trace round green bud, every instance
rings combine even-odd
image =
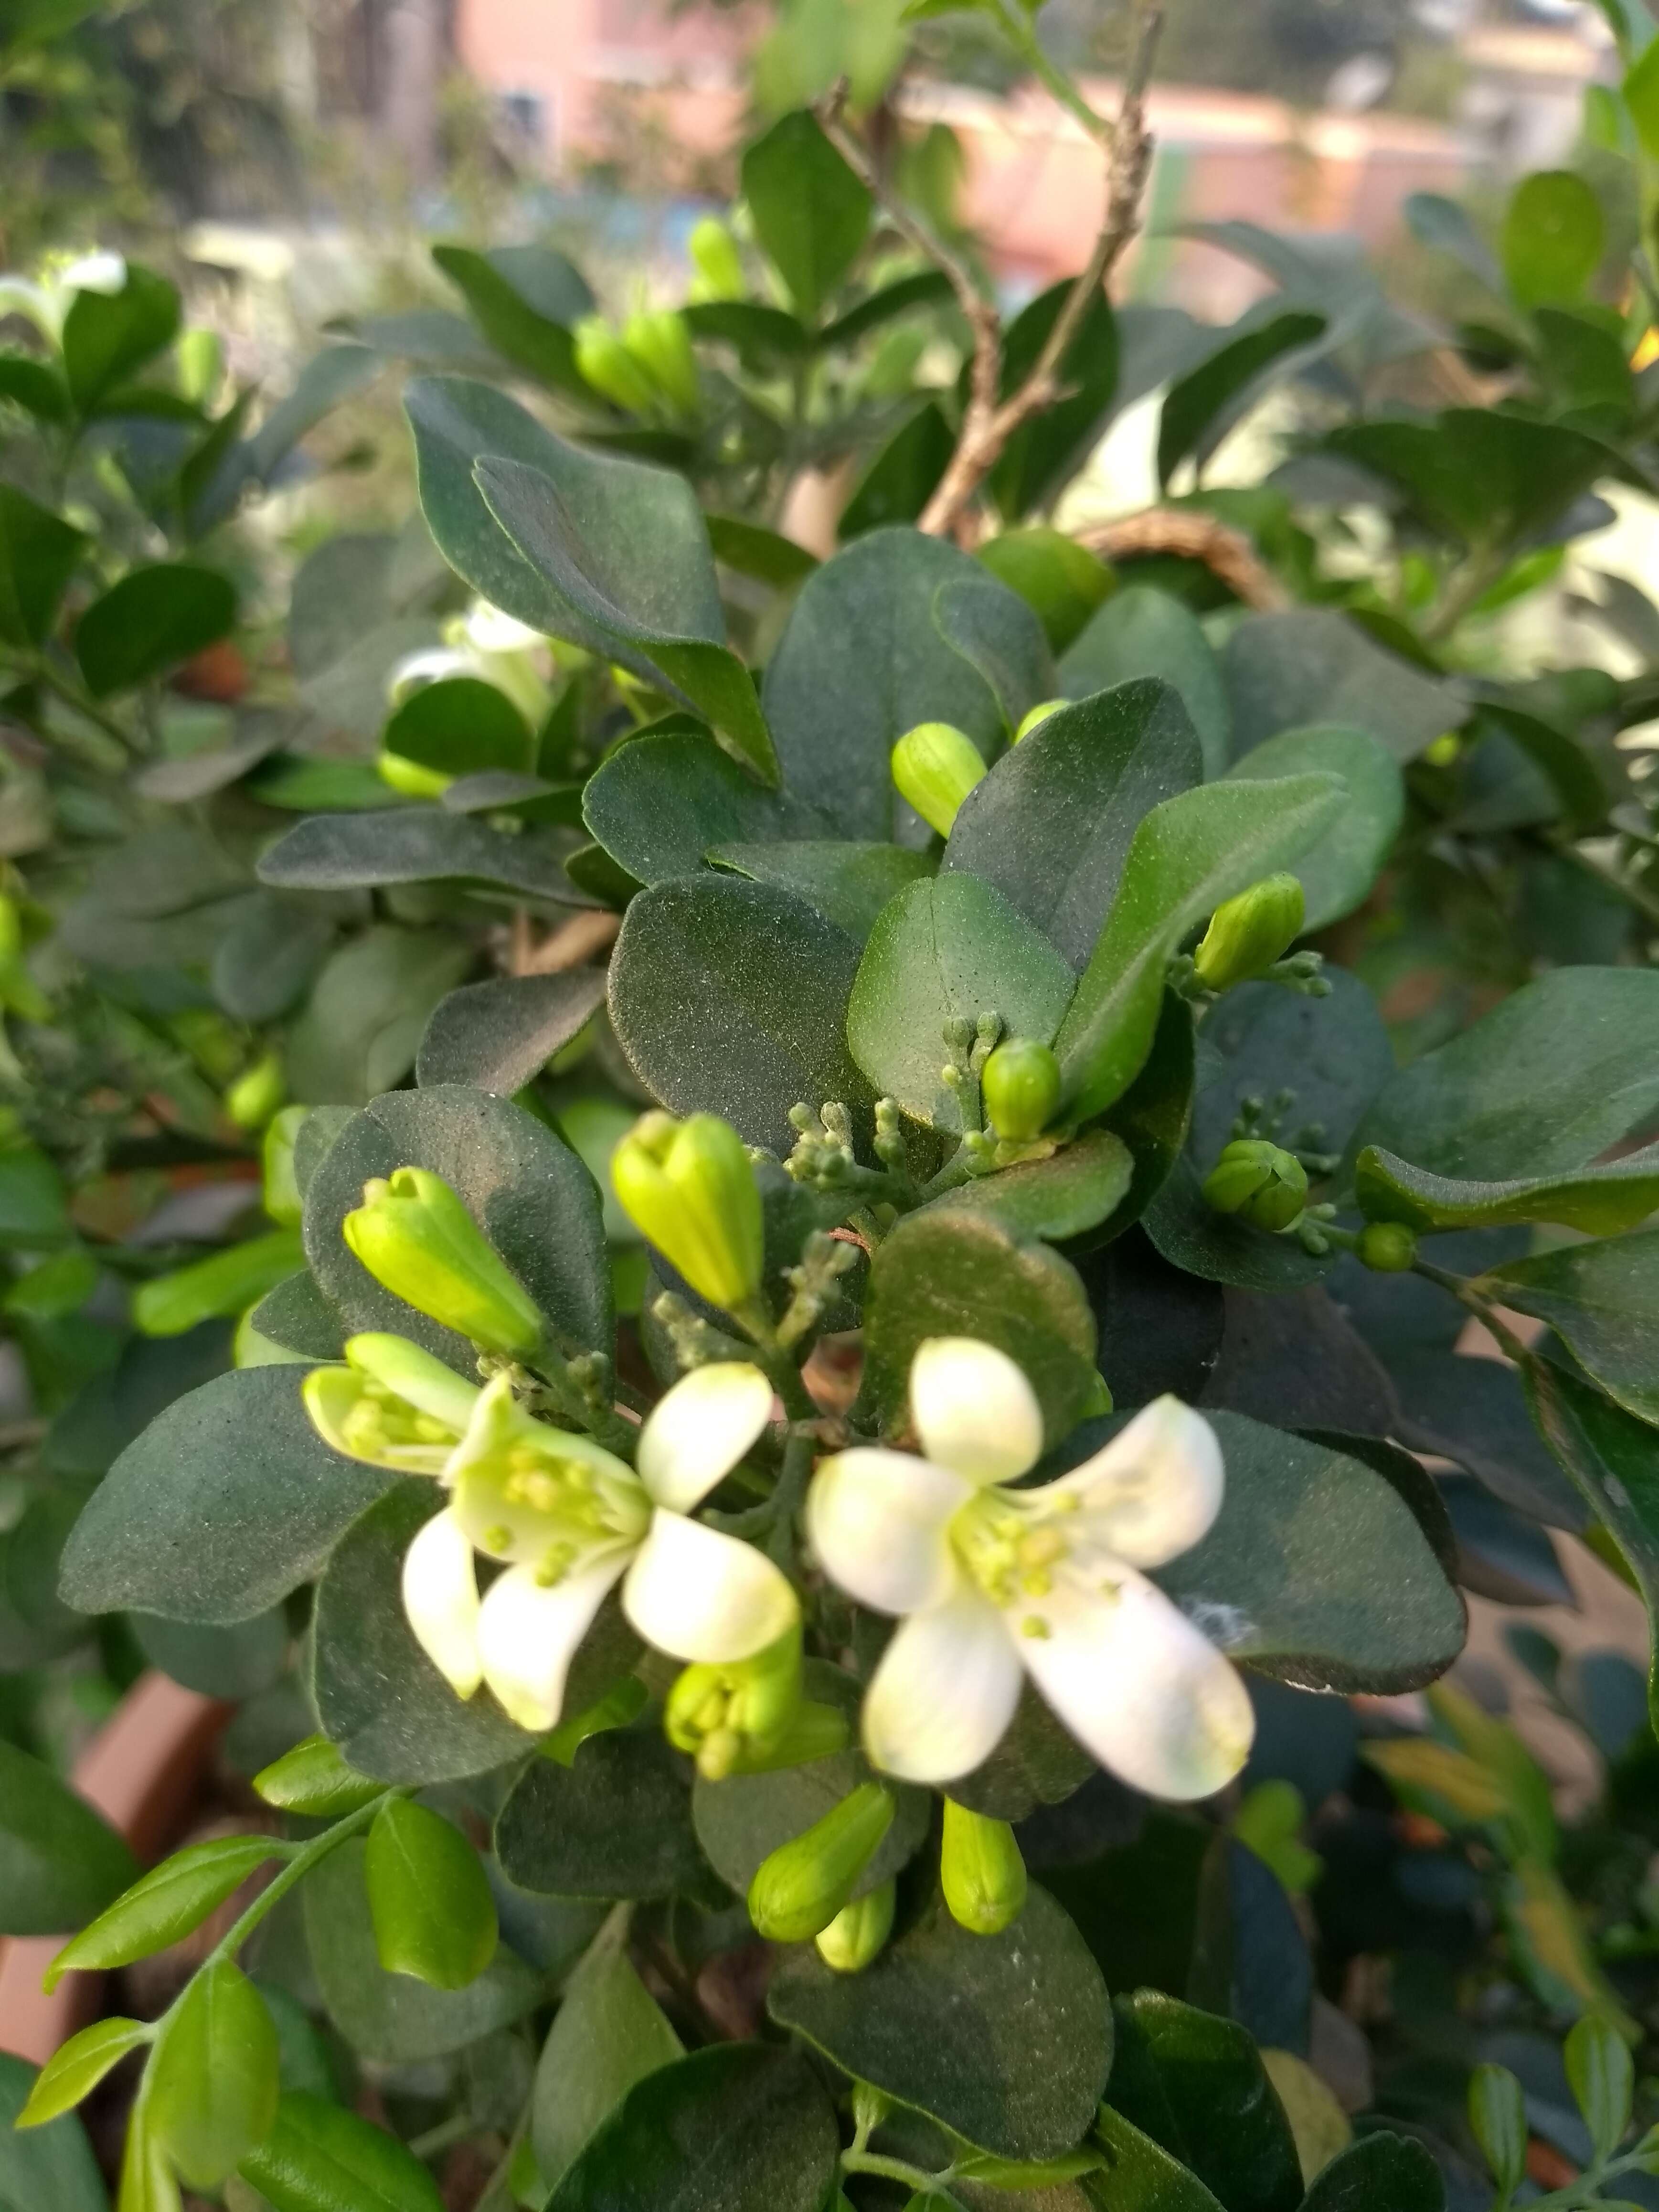
[[[399,794],[416,799],[427,799],[441,796],[456,779],[452,775],[385,748],[376,756],[375,769],[381,780]]]
[[[342,1231],[349,1249],[378,1283],[411,1306],[490,1351],[519,1358],[534,1353],[543,1343],[546,1328],[536,1305],[481,1231],[464,1202],[441,1177],[420,1168],[404,1167],[364,1185],[364,1204],[345,1216]]]
[[[268,1051],[236,1079],[225,1093],[224,1103],[227,1115],[237,1127],[251,1130],[263,1128],[283,1104],[286,1090],[285,1075],[280,1054]]]
[[[1397,1273],[1409,1271],[1415,1261],[1418,1242],[1413,1231],[1402,1224],[1389,1222],[1370,1222],[1360,1231],[1355,1253],[1364,1266],[1379,1273]]]
[[[769,1941],[805,1942],[829,1926],[846,1905],[893,1821],[896,1800],[880,1784],[862,1784],[811,1828],[769,1854],[753,1876],[748,1893],[748,1911],[757,1932]]]
[[[698,298],[704,301],[738,300],[744,297],[746,289],[740,253],[729,228],[717,217],[711,215],[702,217],[693,227],[687,241],[688,251],[696,273],[694,288]]]
[[[1302,930],[1305,912],[1304,888],[1295,876],[1285,872],[1263,879],[1216,909],[1193,959],[1197,979],[1211,991],[1220,992],[1266,974],[1290,947]]]
[[[983,1936],[999,1933],[1019,1916],[1027,1895],[1027,1871],[1010,1825],[975,1814],[946,1796],[945,1801],[940,1869],[943,1893],[951,1917],[964,1929]]]
[[[1055,698],[1041,702],[1031,708],[1023,718],[1015,733],[1014,741],[1017,745],[1052,716],[1073,702],[1065,698]]]
[[[987,774],[986,762],[970,739],[961,731],[942,721],[919,724],[899,739],[891,754],[892,779],[901,795],[929,825],[941,836],[948,836],[963,802]]]
[[[576,368],[585,381],[597,392],[629,413],[643,414],[653,411],[657,386],[616,331],[602,317],[592,316],[577,324],[573,333],[573,350]]]
[[[1263,1139],[1237,1139],[1227,1146],[1202,1187],[1206,1203],[1218,1212],[1233,1215],[1259,1229],[1276,1232],[1288,1228],[1303,1212],[1309,1187],[1305,1170],[1293,1155]]]
[[[687,325],[680,313],[672,310],[638,313],[629,317],[622,336],[625,347],[680,416],[695,416],[701,411],[702,394],[697,366]]]
[[[759,1295],[763,1266],[763,1229],[760,1194],[747,1151],[735,1129],[718,1117],[702,1113],[679,1123],[665,1112],[654,1111],[642,1117],[611,1154],[611,1178],[618,1202],[631,1222],[702,1297],[728,1312],[738,1312]]]
[[[1012,1038],[997,1047],[985,1064],[981,1077],[982,1096],[990,1119],[999,1136],[1017,1143],[1039,1137],[1050,1122],[1059,1101],[1061,1081],[1060,1063],[1049,1046],[1029,1038]]]
[[[880,1953],[890,1934],[896,1910],[896,1882],[891,1879],[847,1905],[814,1939],[819,1954],[832,1971],[855,1974],[868,1966]]]

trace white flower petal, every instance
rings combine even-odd
[[[479,1601],[471,1543],[451,1512],[444,1510],[430,1519],[416,1534],[405,1557],[401,1579],[404,1612],[418,1644],[461,1698],[471,1698],[483,1676],[477,1640]]]
[[[747,1362],[714,1363],[693,1370],[670,1389],[646,1420],[639,1439],[636,1471],[656,1504],[678,1513],[690,1513],[743,1457],[762,1433],[770,1417],[774,1396],[771,1382],[757,1367]]]
[[[623,1593],[623,1609],[635,1629],[657,1649],[689,1663],[721,1663],[750,1657],[777,1640],[799,1618],[798,1601],[786,1577],[770,1559],[750,1544],[677,1514],[659,1510],[629,1572]]]
[[[1215,1431],[1205,1418],[1171,1395],[1150,1403],[1103,1450],[1051,1485],[1030,1494],[1038,1499],[1067,1492],[1083,1499],[1091,1536],[1134,1566],[1157,1567],[1188,1551],[1206,1534],[1220,1509],[1225,1484],[1223,1455]]]
[[[979,1486],[1004,1482],[1028,1472],[1041,1455],[1043,1440],[1042,1412],[1028,1379],[1015,1362],[994,1346],[969,1338],[925,1339],[915,1354],[908,1378],[911,1413],[926,1456]]]
[[[1044,1697],[1066,1727],[1102,1765],[1138,1789],[1161,1798],[1182,1801],[1206,1797],[1224,1786],[1245,1765],[1254,1733],[1254,1715],[1245,1686],[1231,1665],[1161,1590],[1128,1566],[1117,1563],[1109,1574],[1112,1590],[1085,1589],[1062,1575],[1049,1595],[1011,1612],[1011,1626],[1040,1619],[1046,1634],[1018,1637],[1018,1652]]]
[[[948,1537],[949,1522],[975,1492],[962,1477],[919,1457],[875,1447],[860,1447],[836,1454],[820,1463],[807,1495],[806,1527],[812,1549],[830,1577],[860,1603],[890,1614],[906,1614],[940,1603],[956,1579]]]
[[[112,295],[125,289],[128,276],[127,264],[120,253],[110,249],[93,252],[69,263],[58,272],[55,280],[61,289]]]
[[[542,647],[547,641],[544,635],[529,627],[484,599],[475,599],[460,624],[468,642],[482,653],[506,653]]]
[[[865,1747],[874,1765],[904,1780],[943,1784],[972,1771],[990,1754],[1012,1720],[1020,1693],[1021,1668],[1006,1623],[989,1601],[963,1576],[945,1601],[903,1621],[884,1654],[865,1697],[862,1718]]]
[[[544,1733],[559,1723],[569,1666],[601,1603],[628,1564],[629,1552],[620,1548],[598,1564],[546,1588],[531,1565],[511,1568],[500,1576],[484,1595],[477,1623],[477,1644],[485,1682],[514,1722],[532,1733]]]
[[[424,647],[404,656],[395,664],[386,678],[386,695],[392,706],[401,705],[412,690],[429,684],[474,673],[474,663],[467,655],[449,647]]]

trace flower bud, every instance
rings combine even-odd
[[[265,1212],[274,1220],[284,1225],[297,1225],[302,1220],[303,1205],[295,1170],[295,1151],[298,1133],[310,1109],[303,1105],[281,1107],[268,1122],[262,1144],[262,1202]]]
[[[694,417],[701,412],[702,393],[696,362],[684,318],[673,310],[640,313],[630,316],[623,333],[625,347],[679,416]]]
[[[850,1899],[853,1891],[884,1837],[894,1816],[895,1799],[880,1784],[866,1783],[859,1786],[811,1828],[769,1854],[757,1870],[748,1890],[748,1910],[757,1930],[769,1941],[804,1942],[828,1927]]]
[[[760,1290],[763,1261],[763,1228],[760,1194],[748,1153],[735,1129],[716,1116],[699,1113],[679,1123],[665,1112],[654,1111],[644,1115],[611,1154],[611,1177],[618,1200],[629,1219],[702,1297],[731,1313],[753,1303]]]
[[[1027,1871],[1010,1825],[975,1814],[947,1796],[945,1800],[940,1872],[944,1897],[952,1917],[967,1930],[984,1936],[997,1934],[1013,1922],[1023,1910],[1027,1893]]]
[[[574,331],[574,356],[577,369],[586,382],[597,392],[626,411],[637,414],[651,412],[655,398],[655,385],[616,332],[600,316],[585,318]]]
[[[1417,1238],[1413,1231],[1402,1224],[1389,1222],[1370,1222],[1360,1231],[1355,1254],[1364,1266],[1376,1272],[1395,1273],[1410,1271],[1416,1259]]]
[[[251,1130],[264,1127],[283,1104],[286,1086],[283,1062],[278,1054],[269,1051],[237,1078],[225,1093],[224,1104],[228,1118],[240,1127]]]
[[[1234,1215],[1257,1228],[1274,1232],[1287,1229],[1304,1211],[1308,1190],[1307,1174],[1295,1156],[1263,1139],[1246,1139],[1230,1142],[1202,1187],[1207,1204],[1218,1212]]]
[[[1219,992],[1265,975],[1289,948],[1303,928],[1306,904],[1302,885],[1295,875],[1285,872],[1263,879],[1216,909],[1193,959],[1197,979],[1212,991]]]
[[[345,1345],[346,1364],[314,1368],[301,1384],[301,1396],[313,1426],[331,1448],[347,1456],[412,1475],[442,1474],[471,1418],[480,1391],[420,1347],[390,1333],[354,1335]]]
[[[375,769],[381,780],[399,794],[415,799],[429,799],[440,797],[455,780],[453,775],[429,767],[398,753],[384,749],[376,756]]]
[[[697,274],[692,288],[696,297],[702,301],[739,300],[744,295],[745,285],[741,259],[735,240],[725,222],[711,215],[702,217],[691,230],[687,241],[688,251]]]
[[[363,1206],[346,1215],[342,1229],[348,1248],[376,1280],[410,1305],[489,1350],[514,1357],[526,1357],[539,1349],[546,1332],[536,1305],[481,1232],[464,1203],[441,1177],[420,1168],[402,1167],[387,1178],[365,1183]]]
[[[1023,718],[1015,732],[1014,741],[1016,745],[1037,729],[1053,715],[1072,703],[1067,698],[1055,698],[1041,702],[1032,707]]]
[[[987,774],[986,763],[970,739],[961,731],[942,721],[919,724],[900,738],[890,754],[893,781],[902,796],[937,833],[948,837],[962,803]]]
[[[825,1963],[837,1972],[860,1972],[872,1963],[886,1943],[893,1925],[896,1892],[896,1882],[891,1879],[846,1905],[815,1938],[816,1948]]]
[[[984,1066],[981,1081],[985,1106],[998,1135],[1012,1141],[1022,1141],[1039,1137],[1048,1124],[1059,1102],[1061,1078],[1059,1060],[1048,1045],[1029,1038],[1013,1038],[997,1047]]]
[[[696,1757],[700,1772],[709,1781],[718,1781],[736,1771],[755,1771],[754,1760],[764,1761],[779,1747],[800,1708],[802,1684],[802,1635],[798,1620],[774,1644],[744,1661],[690,1664],[670,1690],[664,1711],[664,1730],[675,1747]]]

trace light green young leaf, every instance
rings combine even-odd
[[[1473,2069],[1468,2087],[1468,2112],[1470,2125],[1500,2192],[1512,2193],[1524,2178],[1528,2127],[1521,2084],[1512,2072],[1499,2064],[1482,2063]]]
[[[240,2160],[238,2170],[277,2212],[441,2212],[443,2201],[429,2170],[398,2139],[322,2096],[298,2092],[283,2095],[274,2124],[264,2140]]]
[[[798,310],[805,319],[816,321],[825,301],[847,273],[867,235],[873,204],[870,194],[808,112],[787,115],[744,151],[741,169],[742,185],[760,244],[785,280]]]
[[[385,1784],[355,1771],[325,1735],[315,1735],[304,1740],[252,1778],[252,1789],[267,1803],[303,1817],[334,1820],[362,1808],[381,1793]]]
[[[405,1799],[392,1796],[383,1804],[368,1832],[364,1870],[378,1955],[385,1971],[410,1975],[435,1988],[453,1990],[467,1987],[490,1964],[499,1940],[495,1911],[482,1863],[471,1846],[448,1820]]]
[[[1589,2129],[1597,2160],[1607,2160],[1615,2150],[1629,2123],[1634,2086],[1634,2068],[1631,2051],[1624,2038],[1603,2018],[1592,2014],[1577,2021],[1567,2036],[1563,2056],[1572,2094]]]
[[[532,2112],[532,2135],[538,2168],[546,2184],[556,2185],[584,2146],[637,2081],[683,2056],[682,2044],[628,1958],[620,1923],[613,1919],[602,1931],[570,1979],[538,2061]]]
[[[112,1968],[154,1954],[194,1929],[261,1864],[284,1854],[286,1847],[273,1838],[246,1835],[221,1838],[183,1849],[144,1875],[59,1952],[48,1970],[45,1985],[51,1990],[66,1971]]]
[[[112,2015],[95,2022],[63,2044],[43,2067],[15,2124],[21,2128],[37,2127],[77,2106],[127,2053],[150,2040],[154,2031],[144,2022]]]
[[[156,2136],[186,2182],[198,2189],[216,2188],[268,2134],[276,2117],[279,2096],[278,2044],[271,2016],[252,1982],[229,1960],[221,1960],[198,1973],[166,2021],[157,2044],[147,2085],[148,2115]]]

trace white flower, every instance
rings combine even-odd
[[[519,1404],[504,1374],[478,1390],[402,1339],[369,1334],[347,1344],[348,1366],[316,1370],[306,1381],[306,1401],[315,1426],[337,1449],[404,1472],[437,1474],[450,1502],[420,1530],[405,1557],[402,1585],[405,1612],[418,1643],[463,1698],[486,1683],[519,1725],[542,1733],[559,1720],[570,1662],[609,1590],[620,1580],[625,1615],[645,1640],[684,1662],[728,1662],[750,1658],[777,1640],[798,1618],[797,1599],[785,1575],[758,1550],[689,1516],[757,1439],[771,1415],[771,1383],[748,1363],[711,1364],[688,1375],[665,1395],[641,1431],[638,1473],[591,1439],[538,1421]],[[501,1562],[504,1569],[480,1597],[475,1554]]]
[[[1025,1673],[1081,1745],[1122,1779],[1158,1797],[1195,1800],[1217,1791],[1243,1767],[1252,1739],[1253,1709],[1234,1668],[1144,1573],[1192,1547],[1212,1525],[1221,1504],[1224,1471],[1214,1432],[1201,1417],[1169,1396],[1147,1407],[1097,1455],[1055,1482],[1032,1490],[1000,1487],[1033,1467],[1042,1449],[1041,1412],[1024,1373],[1000,1350],[969,1339],[933,1339],[920,1346],[910,1370],[910,1407],[925,1457],[872,1447],[844,1451],[820,1465],[806,1501],[808,1533],[825,1571],[860,1603],[902,1618],[867,1690],[862,1711],[866,1748],[878,1768],[912,1781],[944,1784],[970,1772],[989,1755],[1013,1717]]]

